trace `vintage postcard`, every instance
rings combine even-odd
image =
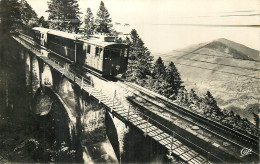
[[[259,163],[260,72],[260,15],[259,0],[89,0],[0,0],[0,163],[189,163],[193,164],[214,163]]]

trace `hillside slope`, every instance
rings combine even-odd
[[[226,39],[219,39],[208,43],[202,43],[197,45],[193,45],[187,48],[181,50],[173,51],[164,54],[154,55],[156,57],[161,56],[167,65],[171,60],[175,63],[188,90],[189,89],[194,88],[200,95],[204,94],[208,89],[216,99],[220,107],[228,109],[238,113],[245,117],[249,118],[252,122],[252,112],[256,112],[257,108],[259,108],[260,92],[260,78],[259,74],[260,70],[260,62],[259,51],[249,48],[245,46]]]

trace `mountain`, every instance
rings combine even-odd
[[[236,59],[251,60],[260,61],[259,51],[255,50],[238,43],[222,38],[208,44],[207,47],[210,47],[214,49],[217,49],[222,52],[226,52],[226,53],[231,55]]]
[[[222,38],[208,43],[204,43],[193,45],[183,49],[173,51],[163,54],[153,54],[156,58],[160,56],[167,65],[171,60],[175,63],[188,90],[189,89],[194,88],[201,96],[208,90],[213,94],[217,101],[219,106],[223,109],[232,110],[238,113],[252,121],[253,117],[251,112],[256,112],[259,107],[260,93],[260,75],[259,77],[260,69],[260,58],[259,51],[250,48],[238,43]]]

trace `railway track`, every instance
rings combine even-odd
[[[210,125],[215,128],[225,131],[230,134],[234,134],[234,137],[238,137],[240,141],[243,140],[249,142],[251,142],[253,145],[258,146],[259,138],[259,137],[252,135],[247,135],[243,134],[217,122],[213,121],[202,116],[183,107],[181,107],[172,102],[168,99],[164,97],[159,95],[155,95],[154,93],[150,92],[149,91],[149,96],[152,95],[154,99],[156,99],[168,105],[172,106],[176,108],[181,112],[185,113],[190,116],[198,119],[206,123],[208,124],[206,125]],[[146,90],[141,87],[139,87],[138,90],[143,93],[148,95]]]
[[[234,130],[206,118],[184,108],[177,105],[161,96],[148,91],[140,87],[128,83],[127,85],[131,87],[136,89],[138,87],[138,91],[142,94],[140,95],[146,95],[146,100],[150,103],[159,108],[168,112],[177,117],[204,130],[218,137],[227,142],[232,143],[232,145],[235,145],[238,149],[242,150],[243,148],[247,148],[252,149],[252,153],[257,156],[259,157],[259,151],[258,153],[259,148],[258,144],[259,144],[258,140],[256,140],[257,136],[247,136]],[[161,103],[165,105],[165,106],[160,105],[155,101],[160,101]],[[167,108],[164,107],[167,106]]]
[[[126,85],[134,90],[136,90],[140,93],[133,93],[136,95],[144,99],[155,106],[170,113],[176,117],[185,121],[193,125],[195,125],[204,130],[222,139],[223,140],[233,144],[234,145],[239,149],[247,148],[251,148],[254,150],[251,152],[259,158],[258,146],[258,144],[259,146],[258,137],[252,135],[250,136],[245,135],[230,128],[208,119],[189,110],[179,106],[175,104],[168,99],[162,96],[141,87],[140,86],[125,82]],[[86,67],[83,68],[86,70],[88,70],[88,72],[97,77],[103,80],[108,81],[110,81],[104,77],[100,74]],[[32,38],[26,35],[22,34],[22,36],[26,38],[26,40],[34,44]],[[161,102],[159,104],[155,102],[157,101]],[[119,81],[123,82],[124,81],[119,79]],[[165,105],[158,105],[161,103]],[[145,95],[145,99],[144,97],[143,95]],[[131,92],[133,91],[128,90]]]

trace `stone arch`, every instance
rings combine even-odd
[[[31,77],[32,81],[32,92],[33,96],[34,96],[37,90],[40,86],[40,75],[39,64],[38,60],[36,56],[33,56],[32,61],[32,65],[31,69],[32,75],[31,73],[32,79]]]
[[[41,75],[41,85],[43,86],[47,86],[52,87],[53,85],[53,78],[51,69],[49,65],[45,63],[43,65],[43,69]]]
[[[45,136],[44,140],[48,141],[50,145],[55,145],[55,151],[59,151],[63,147],[68,147],[68,152],[77,151],[77,135],[76,120],[70,113],[68,106],[64,103],[62,99],[58,94],[54,92],[52,88],[43,86],[36,91],[34,99],[35,104],[34,105],[34,109],[36,120],[38,120],[37,126],[39,129],[41,138]],[[54,160],[57,162],[76,162],[74,156],[69,154],[63,153],[62,155],[58,154],[57,159]]]
[[[74,87],[72,83],[71,83],[69,79],[63,76],[59,81],[57,93],[61,96],[64,101],[71,109],[75,109],[77,104],[76,100],[76,96],[74,91]],[[76,117],[77,114],[75,110],[73,110],[73,115],[75,115]]]
[[[30,86],[31,84],[31,59],[29,54],[26,50],[25,55],[25,76],[26,86]]]

